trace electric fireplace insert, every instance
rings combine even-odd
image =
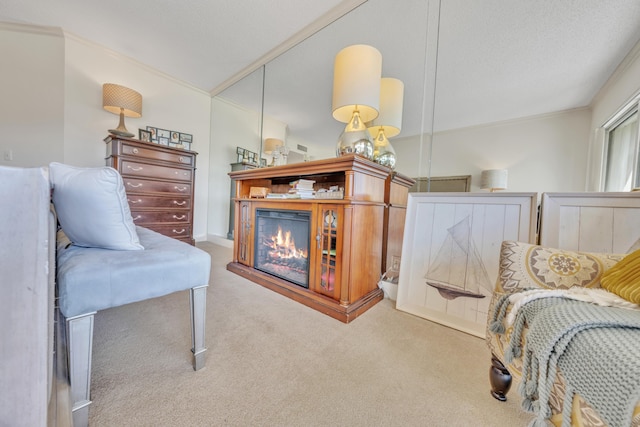
[[[311,213],[307,211],[256,209],[255,249],[254,268],[306,288],[309,288],[309,267],[310,219]]]

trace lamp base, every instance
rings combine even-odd
[[[134,134],[127,131],[123,131],[116,129],[109,129],[108,132],[117,136],[124,137],[134,137]]]
[[[119,124],[117,128],[115,129],[110,129],[109,132],[115,135],[123,137],[134,137],[134,134],[129,132],[126,128],[124,122],[124,109],[122,108],[120,109],[119,120]]]

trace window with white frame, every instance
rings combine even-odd
[[[629,191],[640,186],[640,163],[638,158],[640,154],[639,137],[638,102],[637,100],[625,108],[618,117],[605,126],[606,138],[606,149],[604,177],[604,191]]]

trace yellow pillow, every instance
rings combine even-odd
[[[637,250],[626,256],[603,274],[601,280],[601,287],[633,303],[640,304],[640,250]]]

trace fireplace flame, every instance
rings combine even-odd
[[[283,232],[282,228],[278,226],[277,235],[271,236],[271,240],[265,243],[272,249],[269,253],[271,257],[283,259],[300,258],[307,258],[308,254],[306,249],[300,249],[296,248],[295,243],[290,231]]]

